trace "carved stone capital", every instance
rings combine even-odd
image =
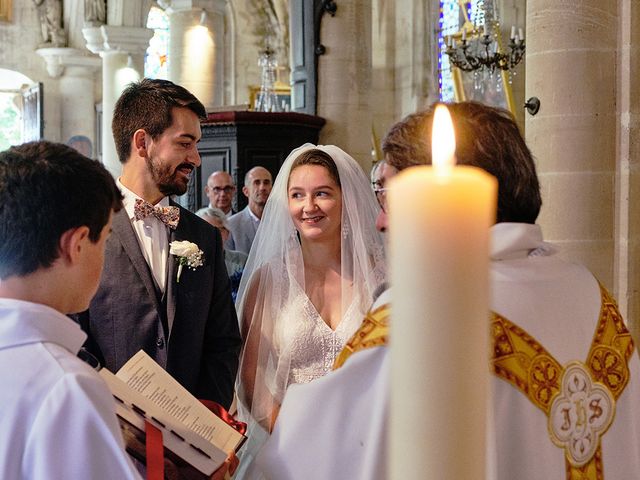
[[[75,76],[90,76],[100,67],[101,63],[99,58],[88,55],[77,49],[64,47],[53,47],[49,48],[41,48],[36,50],[36,53],[44,59],[48,74],[53,78],[57,78],[65,73],[65,68],[69,67],[73,69]]]
[[[149,45],[149,41],[154,34],[153,30],[143,27],[130,27],[103,25],[102,26],[85,28],[82,30],[89,50],[94,53],[100,53],[110,51],[116,51],[124,53],[139,54],[144,54]]]
[[[221,14],[223,15],[227,4],[227,0],[166,0],[163,2],[166,6],[166,10],[168,14],[176,13],[184,11],[199,10],[204,10]]]

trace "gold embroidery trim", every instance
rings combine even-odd
[[[334,362],[333,370],[340,368],[352,354],[364,349],[387,344],[388,334],[388,321],[390,313],[390,304],[385,304],[372,311],[368,312],[359,328],[346,344]]]
[[[560,383],[564,369],[542,345],[525,331],[494,311],[491,322],[491,330],[493,353],[491,365],[495,374],[517,388],[548,416],[551,403],[560,390]],[[615,302],[607,290],[600,284],[602,302],[599,319],[585,365],[594,381],[605,386],[617,400],[629,381],[628,360],[633,352],[633,340],[623,321]],[[567,480],[604,480],[601,446],[598,446],[593,458],[582,467],[572,466],[565,454],[566,474]]]

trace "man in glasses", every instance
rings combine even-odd
[[[487,325],[493,335],[486,373],[492,375],[493,405],[487,454],[489,478],[500,480],[640,478],[640,364],[633,342],[613,299],[585,267],[564,261],[544,239],[536,222],[542,203],[534,160],[510,113],[474,102],[465,102],[449,105],[456,133],[456,157],[459,164],[474,165],[496,176],[499,185],[497,222],[491,229],[491,307],[493,311]],[[322,478],[387,479],[386,443],[389,394],[387,332],[391,292],[387,289],[378,299],[337,360],[334,372],[309,384],[292,386],[286,394],[273,433],[257,460],[269,478],[314,480]],[[388,182],[396,173],[412,166],[431,163],[430,135],[434,106],[425,111],[410,115],[392,127],[382,143],[385,159],[375,192],[382,209],[376,222],[379,230],[386,231],[390,226],[387,206]],[[486,465],[478,465],[479,476],[484,475]],[[465,372],[452,372],[453,379]],[[422,322],[430,319],[405,319]]]
[[[223,211],[228,218],[235,213],[232,208],[232,202],[233,196],[236,191],[236,187],[232,177],[228,172],[222,171],[215,171],[209,176],[205,189],[205,193],[209,200],[209,208],[217,208]]]

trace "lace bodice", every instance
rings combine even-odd
[[[283,369],[289,366],[287,386],[293,383],[307,383],[330,372],[336,358],[346,343],[361,323],[363,314],[355,306],[359,303],[354,300],[335,330],[331,329],[320,316],[308,297],[302,293],[282,313],[277,341],[280,352],[281,359],[280,363]]]

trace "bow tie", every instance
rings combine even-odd
[[[159,206],[155,206],[141,199],[136,199],[134,207],[134,216],[135,220],[140,220],[151,215],[157,218],[171,229],[176,229],[179,221],[180,212],[178,207],[172,206],[165,207]]]

